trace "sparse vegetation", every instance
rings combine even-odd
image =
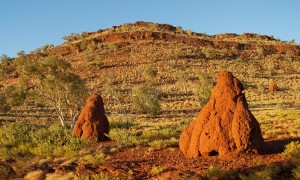
[[[161,107],[159,101],[160,96],[161,92],[157,89],[154,87],[146,85],[142,85],[133,89],[133,97],[132,101],[133,101],[132,107],[135,112],[140,113],[145,113],[153,115],[156,115],[160,113],[161,111]]]
[[[21,58],[16,60],[17,70],[21,76],[23,81],[22,83],[28,86],[32,93],[36,95],[43,100],[49,106],[53,108],[56,112],[61,122],[62,126],[66,126],[66,120],[67,114],[65,111],[66,108],[71,114],[70,120],[76,115],[78,110],[82,105],[84,103],[84,99],[78,97],[86,97],[87,88],[83,80],[78,76],[72,72],[71,67],[69,63],[63,60],[58,59],[54,57],[47,57],[45,58],[40,58],[37,60],[33,60],[25,58]]]
[[[151,169],[151,174],[155,176],[159,174],[164,171],[165,168],[160,166],[153,166]]]
[[[213,165],[210,165],[208,169],[203,172],[204,177],[205,177],[209,179],[236,179],[237,173],[238,172],[232,171],[226,171],[219,168]]]
[[[267,180],[272,180],[280,170],[277,166],[274,166],[270,165],[266,167],[263,170],[252,173],[247,176],[241,175],[239,175],[240,179],[245,180],[261,180],[259,179],[264,180],[262,179]]]
[[[209,80],[210,79],[208,75],[205,73],[201,71],[198,72],[198,77],[199,79],[198,84],[194,90],[194,95],[199,103],[200,103],[201,108],[202,107],[206,104],[210,97],[212,89],[212,86]]]
[[[1,153],[0,159],[5,160],[11,158],[20,158],[25,155],[28,156],[36,155],[42,157],[54,157],[52,156],[60,157],[64,156],[69,157],[75,156],[79,153],[76,150],[88,144],[83,139],[73,138],[69,130],[65,129],[61,127],[57,124],[52,125],[48,128],[41,128],[34,125],[23,123],[11,123],[0,127],[0,142],[2,145],[0,149]]]
[[[290,161],[296,166],[292,171],[294,177],[298,179],[299,177],[300,179],[300,145],[299,141],[294,141],[287,145],[285,151],[281,154]]]
[[[114,128],[116,129],[112,129],[109,134],[109,138],[110,138],[114,141],[118,143],[120,146],[125,147],[129,147],[133,146],[140,143],[138,143],[138,138],[130,133],[128,130],[124,129]]]
[[[80,35],[73,33],[63,38],[66,42],[59,46],[47,45],[32,51],[28,55],[23,51],[18,52],[16,58],[10,58],[5,55],[0,56],[0,112],[0,155],[1,163],[13,164],[19,178],[23,177],[27,172],[41,169],[42,173],[52,172],[46,177],[59,178],[74,178],[75,171],[103,172],[95,175],[79,176],[83,179],[122,179],[124,174],[130,178],[147,178],[159,175],[167,168],[167,173],[184,176],[223,179],[262,179],[281,178],[282,174],[273,166],[257,170],[255,163],[246,163],[237,158],[233,167],[230,161],[215,161],[207,158],[203,164],[201,160],[178,160],[181,156],[178,149],[179,136],[186,124],[192,120],[209,99],[212,87],[218,71],[225,69],[233,72],[243,83],[245,88],[244,92],[251,111],[260,123],[264,137],[268,142],[280,139],[299,138],[300,117],[299,104],[299,68],[298,45],[293,42],[283,42],[270,37],[247,33],[240,35],[227,33],[214,36],[192,32],[190,29],[185,31],[180,27],[139,22],[137,26],[129,23],[92,33],[84,32]],[[58,118],[68,128],[70,118],[75,117],[90,92],[101,92],[104,102],[107,115],[110,121],[110,131],[109,136],[114,142],[104,142],[101,149],[94,142],[88,143],[81,139],[73,138],[69,129],[60,127],[56,122]],[[283,155],[292,164],[291,171],[284,174],[290,178],[300,178],[297,150],[298,142],[288,145]],[[275,162],[281,167],[283,160],[279,154],[271,154],[267,157],[257,155],[260,167]],[[172,163],[182,166],[191,163],[198,167],[185,172],[168,167]],[[280,91],[272,93],[266,90],[271,79],[280,85]],[[6,176],[8,168],[0,164],[0,173]],[[216,164],[203,171],[208,163]],[[240,168],[239,177],[234,171]],[[142,156],[145,160],[136,164]],[[172,162],[164,161],[171,156]],[[280,51],[276,51],[278,45],[282,47]],[[232,171],[223,170],[235,167]],[[108,156],[119,159],[107,159]],[[58,175],[61,171],[66,174]],[[290,44],[294,44],[291,49]]]
[[[99,153],[97,154],[93,154],[95,155],[89,154],[82,157],[84,158],[80,159],[84,162],[83,163],[93,164],[91,165],[96,165],[105,163],[105,162],[107,158],[103,153]]]

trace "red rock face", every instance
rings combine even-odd
[[[238,79],[233,76],[230,72],[224,71],[219,73],[217,83],[213,90],[209,101],[199,113],[197,118],[190,123],[183,131],[180,137],[179,143],[180,149],[186,156],[195,158],[201,155],[206,156],[212,156],[216,155],[223,156],[228,156],[244,152],[259,152],[263,145],[263,139],[261,135],[261,130],[258,122],[249,110],[244,94],[242,93],[243,89],[242,85]]]
[[[76,122],[72,133],[73,135],[74,136],[79,137],[83,136],[89,141],[95,141],[93,140],[104,141],[109,139],[103,134],[108,134],[109,132],[109,123],[107,118],[105,115],[104,107],[102,97],[98,95],[93,94],[95,95],[92,95],[87,99],[86,104],[82,110]]]
[[[273,92],[276,91],[278,91],[278,87],[276,83],[277,82],[271,82],[269,86],[269,90]]]

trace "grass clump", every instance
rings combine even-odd
[[[7,166],[1,165],[0,166],[0,179],[8,179],[9,175],[11,171]]]
[[[156,88],[152,86],[147,85],[144,85],[136,87],[133,90],[133,100],[132,98],[133,103],[132,107],[135,112],[138,113],[144,113],[152,115],[157,115],[161,113],[161,106],[159,100],[160,100],[161,92]]]
[[[90,154],[86,155],[81,159],[84,163],[93,164],[91,165],[96,165],[105,163],[105,162],[107,158],[103,153],[99,153],[94,155]]]
[[[286,159],[290,161],[296,166],[292,171],[294,177],[298,179],[300,178],[300,142],[298,141],[294,141],[287,145],[285,150],[282,154]]]
[[[56,156],[57,157],[61,156],[68,157],[76,156],[80,148],[87,144],[88,143],[84,140],[80,138],[76,138],[72,137],[71,132],[71,131],[62,127],[58,124],[54,124],[48,128],[44,128],[37,131],[31,134],[32,140],[33,148],[31,148],[31,152],[36,155],[44,157]]]
[[[152,166],[150,173],[155,176],[161,173],[165,170],[165,168],[160,166]]]
[[[154,147],[160,148],[171,147],[177,147],[178,145],[178,139],[177,139],[173,137],[171,139],[167,139],[165,140],[161,139],[152,141],[148,143],[149,146]]]
[[[294,163],[300,165],[300,142],[298,141],[294,141],[289,144],[285,146],[286,148],[284,152],[282,154],[284,157],[290,160]]]
[[[138,141],[137,136],[135,136],[128,131],[128,130],[120,128],[114,128],[116,129],[111,129],[109,134],[109,138],[118,143],[120,146],[125,147],[131,147],[137,144],[139,144]]]
[[[80,176],[75,179],[80,180],[117,180],[124,179],[126,178],[116,177],[112,177],[106,173],[103,172],[99,172],[101,173],[90,175],[92,176]]]
[[[178,141],[179,135],[185,123],[182,123],[178,126],[158,126],[157,128],[145,131],[141,133],[132,133],[135,131],[132,129],[116,128],[112,128],[108,136],[122,147],[143,146],[148,146],[160,148],[171,147],[177,147],[178,145]]]
[[[280,171],[279,167],[270,165],[268,166],[266,166],[263,170],[252,173],[247,176],[243,175],[240,174],[239,176],[241,180],[272,180],[275,175],[276,177],[276,174]]]
[[[150,130],[148,131],[144,131],[141,136],[141,138],[146,139],[150,141],[160,139],[169,139],[176,136],[178,134],[176,130],[177,129],[175,129],[171,127],[160,127],[157,129]]]
[[[234,171],[229,171],[223,170],[213,165],[210,165],[208,169],[203,172],[204,177],[210,179],[236,179],[237,173]]]

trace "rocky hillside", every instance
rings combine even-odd
[[[132,97],[132,88],[145,83],[146,79],[142,71],[150,67],[157,68],[157,79],[154,85],[162,91],[161,103],[162,107],[162,113],[159,117],[173,118],[177,119],[194,116],[201,106],[194,95],[199,83],[199,72],[203,72],[209,75],[211,84],[215,81],[215,76],[219,70],[226,69],[230,71],[241,80],[247,88],[246,95],[251,108],[265,108],[280,103],[284,106],[293,107],[297,100],[294,90],[299,82],[299,66],[300,46],[292,42],[284,42],[270,36],[246,33],[240,35],[231,33],[221,34],[209,36],[204,33],[199,33],[166,24],[162,24],[143,22],[138,22],[131,24],[125,24],[90,33],[84,32],[80,35],[72,33],[64,38],[66,42],[56,47],[46,46],[37,49],[27,56],[34,58],[41,56],[55,56],[70,62],[75,72],[87,81],[91,92],[102,92],[108,113],[113,112],[120,112],[123,107],[131,113]],[[115,89],[120,93],[124,100],[121,104],[105,93],[104,86],[106,81],[111,81]],[[2,86],[13,83],[17,83],[18,75],[14,70],[13,64],[7,64],[10,69],[8,79],[2,79]],[[276,81],[281,90],[276,94],[267,93],[266,89],[271,81]]]

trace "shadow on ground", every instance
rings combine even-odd
[[[287,139],[271,140],[265,142],[265,145],[262,152],[263,155],[276,154],[281,153],[285,150],[285,146],[293,141],[300,141],[300,138],[289,138]]]

